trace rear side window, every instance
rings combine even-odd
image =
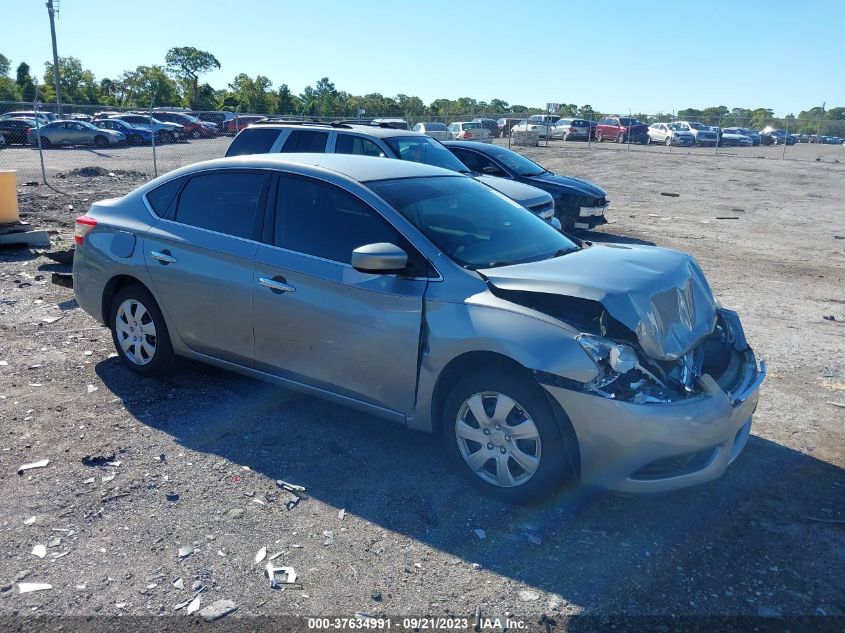
[[[254,237],[255,223],[265,177],[263,174],[244,172],[217,172],[192,177],[180,194],[175,216],[177,222],[234,236],[251,239]]]
[[[150,206],[156,214],[161,217],[165,216],[176,195],[181,188],[186,179],[186,177],[171,180],[150,191],[146,195],[146,199]]]
[[[234,138],[226,153],[226,157],[244,155],[268,153],[278,137],[280,133],[279,129],[266,128],[257,127],[243,130]]]
[[[345,134],[338,134],[336,142],[335,153],[344,154],[362,155],[366,156],[381,157],[385,156],[384,152],[373,142],[362,137]]]
[[[294,152],[315,153],[325,153],[328,136],[328,132],[323,132],[308,130],[293,130],[281,150],[284,153]]]

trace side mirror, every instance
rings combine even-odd
[[[482,168],[482,173],[492,176],[502,177],[506,175],[500,168],[493,166],[487,166]]]
[[[408,257],[404,250],[390,243],[375,243],[358,247],[352,252],[351,265],[357,270],[362,272],[379,274],[399,271],[407,267]]]

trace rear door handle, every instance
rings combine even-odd
[[[155,259],[164,264],[174,264],[179,262],[176,258],[165,252],[151,251],[150,256]]]
[[[270,289],[275,292],[293,292],[296,290],[294,286],[288,284],[282,279],[274,279],[263,277],[259,277],[259,284]]]

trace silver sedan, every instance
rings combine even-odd
[[[693,257],[657,247],[621,245],[578,245],[512,201],[471,178],[436,167],[404,161],[338,154],[280,154],[219,159],[175,170],[118,199],[96,203],[76,223],[75,293],[80,306],[111,329],[116,350],[126,366],[143,377],[162,373],[177,354],[336,401],[416,430],[438,433],[457,468],[490,495],[516,503],[543,496],[574,480],[630,492],[653,492],[697,484],[720,476],[746,445],[765,370],[746,341],[738,315],[719,306]]]
[[[671,123],[654,123],[648,127],[648,143],[661,143],[667,145],[674,145],[691,146],[694,142],[694,137],[689,131],[679,124]]]
[[[29,136],[31,144],[38,144],[38,136],[40,136],[42,148],[48,148],[52,146],[71,145],[90,145],[101,148],[126,142],[126,136],[119,132],[99,128],[89,123],[82,121],[60,120],[41,127],[37,130],[33,128]]]

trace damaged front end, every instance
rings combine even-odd
[[[640,404],[677,402],[709,391],[715,384],[727,393],[735,392],[743,383],[749,371],[756,371],[756,360],[746,341],[739,319],[735,312],[719,308],[713,331],[698,344],[675,360],[657,360],[646,355],[634,337],[624,340],[616,340],[591,334],[580,334],[576,340],[595,363],[599,373],[595,379],[583,385],[583,390],[603,397]]]

